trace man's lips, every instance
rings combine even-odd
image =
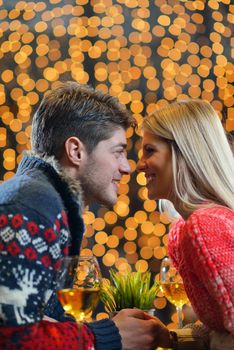
[[[112,182],[118,184],[119,184],[119,183],[121,179],[113,179]]]
[[[114,186],[116,190],[117,191],[118,191],[120,179],[114,179],[113,178],[112,183]]]

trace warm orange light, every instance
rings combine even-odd
[[[60,0],[46,1],[12,1],[9,9],[0,8],[0,36],[1,40],[0,59],[1,66],[0,81],[0,113],[2,124],[0,130],[0,145],[3,155],[1,181],[6,180],[13,176],[25,150],[30,150],[31,125],[32,115],[47,91],[54,89],[62,80],[72,80],[93,85],[99,90],[114,96],[134,115],[138,128],[131,127],[126,131],[127,149],[130,159],[129,163],[132,174],[123,176],[119,185],[118,201],[114,207],[110,209],[103,207],[96,211],[86,210],[84,217],[86,226],[84,239],[82,245],[82,254],[97,255],[103,267],[115,267],[121,271],[134,270],[145,271],[148,267],[157,274],[160,260],[167,254],[168,234],[171,222],[167,214],[159,214],[156,200],[149,200],[144,173],[135,173],[137,160],[142,156],[141,147],[142,123],[145,116],[173,101],[191,98],[201,98],[210,102],[214,107],[228,132],[234,132],[233,102],[233,69],[234,41],[231,30],[234,15],[230,0],[167,1],[153,0],[153,12],[149,0],[100,0],[96,1],[80,0],[71,1],[67,4]],[[154,303],[157,308],[164,308],[167,302],[160,295]],[[207,20],[205,6],[209,9],[209,24],[206,28]],[[174,318],[169,327],[175,327]],[[228,9],[224,14],[223,5]]]

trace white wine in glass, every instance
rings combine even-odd
[[[182,306],[189,302],[189,300],[185,291],[182,278],[179,274],[176,269],[171,262],[170,258],[167,257],[162,260],[160,271],[160,283],[161,289],[167,299],[176,307],[178,320],[178,327],[181,328],[183,327],[182,318]]]
[[[94,308],[98,305],[101,282],[101,274],[97,260],[94,256],[76,256],[72,257],[67,257],[62,260],[58,275],[57,290],[58,298],[65,312],[75,317],[77,322],[90,321]]]

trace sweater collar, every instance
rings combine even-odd
[[[27,169],[36,167],[45,169],[49,170],[53,172],[56,177],[56,175],[64,182],[65,182],[72,196],[79,204],[83,212],[84,207],[84,203],[82,189],[79,180],[71,177],[62,167],[58,161],[54,156],[49,156],[45,154],[41,155],[33,151],[27,151],[23,153],[25,157],[21,166],[21,170],[22,172],[26,161]]]

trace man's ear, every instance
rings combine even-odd
[[[79,166],[83,160],[83,159],[85,156],[85,148],[84,144],[80,141],[80,139],[74,136],[72,136],[65,141],[64,147],[65,153],[69,162],[74,165]]]

